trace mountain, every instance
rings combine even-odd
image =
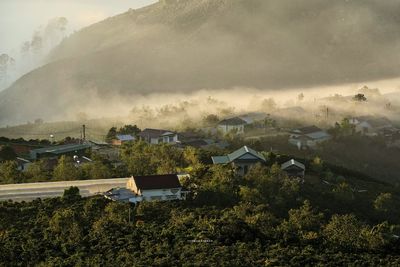
[[[108,105],[111,100],[128,99],[136,95],[158,92],[192,92],[203,88],[224,89],[235,87],[247,87],[263,89],[280,89],[373,80],[399,76],[400,58],[400,33],[398,29],[400,25],[400,2],[395,0],[379,1],[368,0],[338,1],[303,0],[294,1],[283,0],[164,0],[144,8],[128,11],[85,28],[71,35],[50,53],[47,64],[23,76],[10,87],[0,93],[0,124],[15,122],[24,122],[40,117],[44,119],[60,118],[82,107],[100,107]]]

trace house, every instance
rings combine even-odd
[[[129,199],[130,202],[136,203],[142,201],[153,201],[158,200],[158,201],[181,200],[186,199],[187,192],[181,185],[177,174],[168,174],[166,175],[137,176],[132,176],[127,183],[127,188],[133,192],[135,196]]]
[[[331,135],[329,134],[325,131],[313,125],[314,126],[309,126],[297,129],[290,131],[289,142],[289,143],[297,146],[300,148],[314,148],[319,144],[330,139],[331,139]]]
[[[305,172],[305,165],[293,159],[290,160],[286,162],[281,165],[281,169],[286,172],[289,177],[295,177],[304,178]]]
[[[243,134],[244,132],[244,128],[247,123],[246,121],[238,117],[232,117],[234,118],[225,119],[219,122],[217,128],[220,131],[224,134],[232,133],[239,134]]]
[[[135,140],[135,137],[131,135],[127,134],[125,135],[116,135],[116,138],[112,140],[112,145],[119,146],[125,143],[131,142]]]
[[[33,160],[37,160],[43,158],[48,158],[57,157],[57,158],[63,155],[72,156],[83,156],[85,155],[87,150],[91,148],[91,144],[69,144],[65,145],[62,145],[46,147],[44,148],[34,149],[30,151],[30,158]]]
[[[151,129],[147,128],[138,134],[138,135],[141,139],[151,144],[167,143],[171,144],[175,144],[179,142],[178,135],[177,133],[169,130],[155,129]]]
[[[384,132],[389,130],[393,128],[393,126],[390,120],[384,117],[364,116],[359,116],[361,117],[356,117],[352,118],[349,120],[350,124],[354,125],[355,129],[355,131],[364,135],[374,136],[380,134],[384,134]]]
[[[263,155],[252,149],[245,146],[227,155],[221,156],[212,156],[212,160],[214,164],[231,164],[235,167],[238,174],[240,175],[244,175],[248,172],[249,168],[257,163],[262,163],[263,165],[266,161]]]

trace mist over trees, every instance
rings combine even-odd
[[[190,0],[174,1],[160,1],[159,3],[137,10],[132,10],[87,27],[63,40],[50,54],[48,64],[17,81],[12,87],[0,96],[0,113],[7,118],[32,116],[41,117],[76,108],[69,105],[92,107],[99,106],[99,100],[106,100],[107,104],[152,93],[190,93],[203,89],[229,90],[236,87],[281,90],[288,88],[306,88],[311,86],[339,84],[399,77],[399,58],[397,49],[400,37],[396,30],[399,25],[395,11],[399,8],[399,2],[391,0],[381,2],[371,1],[296,1],[296,5],[289,1],[239,0],[235,1],[219,0]],[[47,43],[45,36],[62,33],[65,22],[54,22],[54,31],[43,28],[43,34],[36,35],[32,41],[24,45],[26,51],[33,54],[38,45]],[[52,107],[47,106],[39,110],[35,109],[43,99],[33,96],[39,92],[44,97],[59,96]],[[24,95],[29,95],[30,101],[21,103],[26,109],[15,109],[16,103]],[[302,89],[305,97],[300,103],[309,99],[309,94]]]

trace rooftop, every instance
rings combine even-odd
[[[131,141],[136,140],[134,139],[136,138],[131,135],[127,134],[125,135],[116,135],[116,138],[121,141]]]
[[[237,159],[241,157],[246,154],[250,154],[259,159],[262,161],[266,161],[263,155],[252,149],[246,146],[243,146],[243,147],[227,155],[221,156],[213,156],[212,159],[214,164],[223,164],[232,162]]]
[[[286,162],[281,165],[281,169],[284,170],[291,166],[295,166],[303,170],[305,170],[305,165],[293,159],[290,160]]]
[[[297,133],[304,134],[309,134],[324,131],[318,127],[314,125],[310,126],[304,127],[301,128],[295,129],[291,132]]]
[[[64,145],[52,146],[43,148],[35,149],[31,150],[31,152],[36,154],[39,153],[39,154],[44,153],[60,154],[65,153],[72,152],[74,151],[87,149],[91,147],[91,145],[89,144],[66,144],[68,145]]]
[[[136,176],[132,177],[138,189],[141,190],[161,189],[180,188],[182,187],[176,174],[167,174],[166,175],[162,175],[140,176]]]
[[[143,138],[157,138],[163,135],[168,135],[175,134],[175,132],[169,130],[157,129],[146,128],[141,132],[138,135],[142,137]]]
[[[221,125],[244,125],[248,123],[244,120],[238,117],[234,117],[232,118],[225,119],[219,122],[218,124]]]

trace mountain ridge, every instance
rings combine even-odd
[[[400,24],[400,19],[395,11],[400,9],[400,3],[389,1],[379,4],[374,1],[346,1],[328,2],[300,0],[294,4],[290,1],[228,0],[171,0],[159,2],[137,10],[131,10],[87,27],[65,39],[48,57],[49,63],[25,75],[0,94],[0,124],[12,121],[26,121],[40,117],[46,119],[56,116],[61,117],[79,105],[85,105],[85,99],[96,97],[104,99],[111,95],[120,95],[124,97],[157,92],[179,92],[186,93],[206,88],[215,89],[227,89],[235,87],[266,89],[278,89],[365,81],[399,76],[400,58],[397,52],[400,47],[400,34],[395,30]],[[43,103],[51,103],[51,107],[43,107]]]

